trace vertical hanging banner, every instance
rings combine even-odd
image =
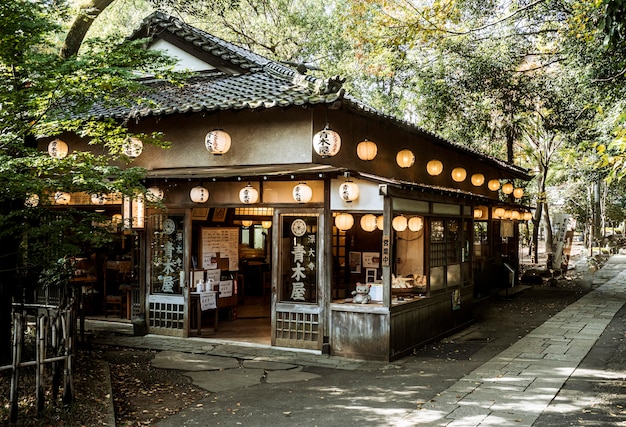
[[[290,274],[289,281],[289,294],[287,299],[297,302],[316,302],[317,270],[316,272],[317,244],[316,238],[317,222],[317,217],[295,218],[289,225],[290,235],[290,243],[289,270]]]

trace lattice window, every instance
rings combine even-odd
[[[319,315],[316,313],[307,313],[283,312],[277,311],[276,316],[276,339],[282,339],[314,342],[318,341],[319,335]]]
[[[167,302],[151,301],[149,305],[149,326],[153,327],[173,329],[183,329],[184,311],[184,305],[182,304]]]

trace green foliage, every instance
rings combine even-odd
[[[170,78],[171,61],[154,52],[143,49],[144,40],[122,41],[118,38],[92,39],[86,42],[79,56],[63,59],[59,54],[64,29],[71,18],[70,9],[63,1],[41,1],[17,0],[0,4],[0,14],[3,24],[0,29],[0,181],[3,190],[0,195],[0,255],[15,252],[14,242],[20,242],[25,268],[60,275],[57,260],[82,253],[89,248],[105,245],[112,240],[111,219],[84,206],[59,207],[53,204],[53,194],[58,191],[92,194],[118,194],[129,195],[144,191],[143,181],[145,170],[138,168],[116,166],[132,160],[124,155],[122,147],[130,136],[138,136],[145,142],[167,147],[160,134],[131,135],[123,122],[97,120],[89,114],[95,104],[122,103],[141,106],[146,89],[137,78],[137,69],[158,78]],[[53,158],[37,148],[39,139],[62,136],[66,132],[73,132],[93,146],[99,145],[103,149],[87,151],[74,150],[64,159]],[[33,197],[38,197],[38,203],[27,203]]]

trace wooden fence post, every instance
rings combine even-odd
[[[11,423],[16,424],[18,417],[18,397],[19,375],[19,365],[21,362],[21,355],[23,343],[23,331],[25,314],[14,312],[14,326],[13,349],[12,374],[11,380],[10,401],[10,419]]]

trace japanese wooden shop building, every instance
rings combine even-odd
[[[516,206],[528,175],[523,169],[440,138],[410,124],[378,112],[346,94],[339,79],[320,80],[203,32],[167,15],[154,12],[134,36],[152,38],[148,48],[164,50],[180,59],[179,68],[195,72],[183,88],[156,81],[145,83],[157,88],[152,107],[98,110],[99,117],[126,120],[132,133],[162,131],[172,147],[167,150],[137,143],[132,165],[147,168],[148,195],[160,198],[167,209],[153,209],[139,198],[124,205],[120,201],[107,200],[104,206],[131,217],[137,249],[129,260],[135,273],[131,285],[136,292],[126,294],[134,320],[143,320],[150,334],[213,337],[213,328],[201,328],[216,312],[236,323],[236,311],[257,303],[267,310],[267,343],[275,346],[314,350],[354,358],[391,360],[409,353],[415,347],[471,323],[474,298],[488,293],[495,284],[505,284],[504,263],[517,269],[517,219],[524,218],[524,209]],[[368,303],[354,303],[357,283],[371,285]],[[87,141],[63,134],[68,146],[85,149]]]

